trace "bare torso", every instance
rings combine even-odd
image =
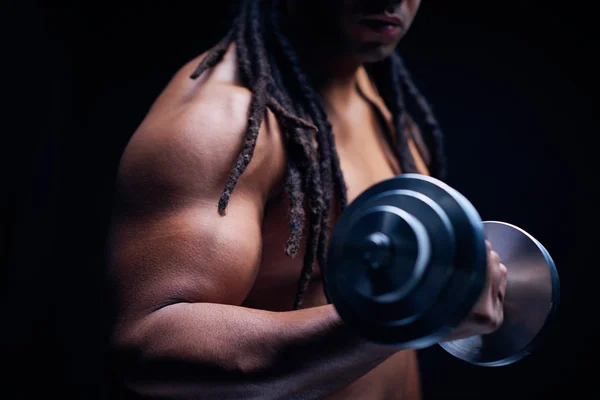
[[[271,166],[275,165],[280,171],[268,171],[275,181],[271,186],[277,189],[265,194],[267,198],[262,225],[262,260],[252,288],[242,304],[247,307],[275,311],[288,311],[292,307],[302,267],[302,258],[305,242],[301,247],[298,256],[292,259],[285,254],[284,249],[289,232],[286,197],[283,192],[283,179],[285,174],[286,154],[283,141],[273,115],[269,111],[265,121],[268,133],[259,138],[256,151],[268,151],[272,160]],[[349,104],[350,109],[340,114],[330,117],[342,169],[347,187],[348,202],[352,201],[363,191],[372,185],[400,172],[384,137],[381,124],[372,106],[362,97],[357,95]],[[420,383],[415,351],[400,351],[344,389],[328,398],[335,399],[420,399]],[[230,84],[238,90],[245,90],[248,98],[240,97],[245,102],[249,102],[250,92],[238,86],[234,52],[230,49],[221,63],[199,81],[194,81],[188,78],[199,60],[193,60],[178,73],[156,102],[154,108],[158,113],[161,108],[171,108],[175,104],[192,102],[196,92],[216,82]],[[313,307],[327,304],[319,266],[316,266],[310,285],[304,297],[303,307]],[[364,93],[381,107],[384,115],[389,115],[378,98],[363,70],[359,84]],[[420,172],[427,173],[424,163],[411,142]],[[337,216],[333,215],[330,222],[334,226]]]

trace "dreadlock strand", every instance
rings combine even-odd
[[[303,297],[308,287],[313,271],[315,262],[317,258],[318,243],[321,237],[320,232],[322,228],[323,200],[323,194],[320,180],[318,164],[313,157],[310,164],[304,189],[310,193],[309,200],[310,226],[309,224],[308,245],[304,260],[293,309],[299,309],[303,302]]]
[[[397,152],[400,156],[400,163],[403,173],[411,173],[417,171],[415,160],[410,148],[408,134],[404,128],[405,106],[404,99],[400,77],[398,72],[401,67],[401,62],[400,57],[395,51],[390,58],[390,65],[387,73],[393,84],[389,86],[391,94],[391,99],[389,99],[389,105],[392,111],[396,134],[396,148]]]
[[[299,296],[300,300],[312,274],[312,264],[315,258],[323,260],[328,236],[328,224],[330,204],[333,194],[332,170],[333,166],[331,154],[335,153],[335,149],[330,125],[326,118],[326,114],[319,101],[316,93],[309,82],[308,78],[301,69],[293,48],[281,30],[275,9],[272,9],[271,21],[276,41],[285,56],[294,74],[296,85],[304,100],[302,102],[306,107],[317,127],[316,137],[318,149],[318,157],[317,161],[322,179],[322,197],[320,215],[311,217],[311,232],[308,252],[313,258],[309,265],[305,265],[301,277],[299,287]],[[345,203],[345,186],[342,178],[341,182],[343,203]],[[319,225],[317,230],[314,224]]]
[[[267,53],[262,42],[257,39],[264,36],[264,34],[259,34],[262,25],[259,23],[261,20],[261,15],[259,11],[259,4],[255,2],[251,10],[251,25],[252,29],[256,34],[252,35],[253,41],[253,48],[256,55],[257,63],[257,68],[264,77],[271,83],[273,79]],[[273,96],[269,96],[267,100],[267,106],[280,115],[289,124],[300,126],[313,130],[318,130],[314,125],[306,120],[297,117],[283,108]],[[273,84],[268,87],[271,88]]]
[[[258,93],[252,95],[249,113],[248,123],[248,127],[243,147],[229,175],[228,180],[219,200],[218,208],[220,215],[225,215],[225,211],[230,199],[231,194],[241,175],[247,167],[253,155],[262,120],[262,116],[266,108],[266,88],[263,83],[257,86]]]
[[[317,244],[320,235],[321,221],[321,213],[319,212],[311,218],[310,231],[309,237],[311,238],[310,242],[308,246],[306,255],[297,289],[297,294],[294,302],[293,309],[296,310],[300,309],[303,303],[303,299],[311,279],[316,258],[317,248]]]
[[[288,166],[287,174],[286,191],[290,200],[290,205],[288,213],[288,219],[292,229],[286,245],[286,252],[289,256],[300,244],[302,237],[297,235],[293,232],[294,228],[302,232],[304,225],[306,205],[305,201],[306,193],[310,203],[318,199],[320,195],[319,189],[321,185],[319,181],[318,171],[316,167],[316,153],[311,141],[319,129],[305,118],[299,104],[294,105],[289,96],[284,90],[285,86],[280,70],[274,59],[275,55],[273,51],[266,55],[268,60],[271,65],[272,75],[275,84],[272,87],[272,105],[275,110],[278,121],[285,129],[288,143],[286,147],[288,151],[288,164],[296,164],[296,160],[301,171],[309,171],[296,181],[292,175],[295,171]],[[297,309],[302,305],[303,297],[310,279],[315,258],[314,252],[309,245],[304,257],[302,270],[294,303],[292,309]],[[309,244],[313,242],[315,230],[309,226],[307,240]],[[294,110],[296,116],[286,110]],[[314,223],[314,214],[310,214],[313,218],[310,222]],[[296,122],[301,122],[300,127]]]
[[[304,294],[308,287],[318,255],[318,243],[321,238],[323,208],[325,208],[322,178],[320,171],[319,164],[317,160],[318,155],[314,148],[312,131],[303,131],[297,128],[291,136],[290,149],[293,155],[298,153],[297,149],[306,161],[305,168],[306,172],[303,184],[303,189],[308,195],[309,226],[307,238],[307,248],[303,262],[303,266],[298,284],[298,288],[294,305],[294,309],[299,309],[302,304]],[[300,110],[300,117],[304,117],[303,112]]]
[[[294,51],[290,43],[280,30],[279,24],[277,22],[274,27],[275,31],[275,36],[281,48],[288,59],[294,73],[299,88],[304,98],[304,103],[307,107],[307,109],[317,126],[318,130],[316,137],[318,142],[318,150],[321,156],[320,158],[321,172],[326,184],[330,181],[329,177],[330,173],[330,165],[329,161],[330,153],[329,144],[323,134],[331,131],[331,127],[326,120],[325,112],[319,104],[316,94],[308,81],[308,79],[302,71]]]
[[[250,0],[243,0],[240,5],[239,25],[236,32],[237,34],[235,39],[237,60],[240,68],[241,78],[245,85],[250,86],[254,80],[250,56],[247,43],[246,36],[248,34],[247,30],[248,20],[248,9],[250,4]]]
[[[390,57],[380,62],[374,64],[370,64],[366,66],[367,71],[374,83],[378,93],[393,116],[400,113],[404,113],[404,104],[402,90],[398,93],[394,91],[390,84],[391,62]],[[383,129],[384,136],[400,167],[402,167],[402,155],[396,140],[394,136],[399,136],[403,134],[403,125],[401,125],[394,131],[387,129]],[[379,116],[385,128],[387,128],[387,121],[377,105],[363,92],[358,84],[357,89],[360,95],[368,102]],[[396,126],[394,118],[394,128]]]
[[[321,236],[323,208],[324,208],[322,179],[319,166],[317,159],[318,155],[314,147],[313,142],[315,131],[311,130],[296,129],[291,131],[291,135],[289,135],[289,157],[299,157],[304,160],[303,168],[306,172],[303,182],[303,189],[308,198],[309,224],[307,236],[307,246],[304,258],[293,309],[299,309],[303,303],[304,295],[310,282],[317,257],[318,242]],[[306,119],[305,113],[298,104],[296,108],[299,118]],[[282,100],[286,106],[292,107],[286,96],[282,96]]]
[[[249,58],[250,54],[245,51],[246,47],[244,39],[238,46],[238,54],[245,73],[251,87],[251,98],[249,112],[247,133],[245,138],[243,147],[229,175],[228,180],[219,200],[218,209],[220,214],[224,215],[232,192],[240,177],[247,167],[253,155],[262,122],[266,108],[267,100],[267,93],[269,89],[269,83],[268,70],[265,70],[265,65],[260,63],[256,66],[257,71],[256,75],[252,69],[252,64]],[[258,9],[259,3],[248,1],[242,5],[241,18],[243,20],[246,13],[250,12],[251,21],[249,34],[255,41],[262,41],[262,37],[257,20]],[[241,22],[239,31],[244,33],[245,23]]]
[[[219,43],[209,50],[204,58],[200,62],[194,71],[190,76],[191,79],[197,79],[202,73],[208,69],[213,67],[219,63],[222,59],[233,39],[236,33],[237,21],[234,21],[231,28],[223,39],[219,41]]]
[[[398,68],[398,72],[401,79],[401,83],[417,106],[417,110],[421,113],[420,117],[423,121],[427,129],[427,134],[434,147],[434,152],[431,163],[433,175],[443,179],[446,174],[446,162],[445,157],[443,135],[439,125],[432,111],[431,107],[425,98],[420,92],[414,82],[411,75],[404,65],[399,55],[397,58]]]
[[[318,128],[313,124],[307,120],[298,117],[293,114],[285,109],[276,99],[271,96],[267,97],[267,107],[275,114],[279,117],[281,117],[282,122],[287,126],[298,127],[304,128],[312,131],[317,132]]]
[[[347,198],[346,188],[335,146],[331,126],[312,86],[307,76],[301,69],[296,55],[291,45],[280,29],[277,16],[274,12],[271,19],[276,39],[282,51],[287,57],[296,78],[298,87],[304,98],[304,102],[319,130],[316,136],[320,160],[320,167],[323,180],[324,203],[321,218],[322,224],[316,244],[317,248],[317,257],[322,266],[326,255],[326,246],[329,235],[329,222],[330,206],[335,186],[339,189],[340,205],[341,210],[346,206]]]
[[[286,254],[292,258],[296,257],[301,241],[305,215],[304,202],[304,192],[302,189],[303,184],[302,179],[302,175],[298,167],[295,162],[289,161],[287,166],[285,186],[286,193],[289,202],[288,221],[290,228],[290,235],[286,243],[285,250]]]

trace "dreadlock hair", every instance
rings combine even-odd
[[[288,219],[290,232],[285,249],[287,256],[296,257],[306,222],[308,222],[307,245],[293,310],[301,307],[304,294],[310,281],[315,261],[325,267],[327,245],[330,230],[329,223],[330,207],[334,193],[339,197],[338,209],[343,211],[347,203],[346,188],[337,153],[330,123],[309,76],[302,69],[296,53],[280,25],[281,16],[277,7],[278,0],[241,0],[229,31],[205,56],[191,76],[194,80],[208,69],[218,64],[231,44],[235,43],[242,82],[251,92],[247,129],[243,146],[234,164],[218,203],[218,212],[224,216],[231,195],[239,178],[252,158],[261,124],[267,108],[273,113],[285,134],[288,155],[285,183],[285,191],[289,201]],[[442,178],[445,174],[442,133],[429,105],[417,88],[398,54],[394,52],[388,59],[365,66],[394,120],[395,136],[388,132],[387,138],[404,173],[416,171],[415,162],[408,145],[408,136],[404,129],[404,114],[413,116],[423,132],[426,144],[433,150],[430,165],[431,175]]]

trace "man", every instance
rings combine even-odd
[[[217,46],[180,69],[158,98],[126,147],[119,170],[116,205],[108,250],[115,317],[111,339],[115,374],[132,393],[158,398],[239,399],[419,399],[420,385],[415,350],[401,350],[364,340],[347,327],[324,296],[321,274],[329,233],[346,204],[371,185],[403,172],[443,174],[441,134],[428,106],[411,81],[395,49],[416,14],[420,1],[250,1],[243,2],[228,34]],[[492,332],[502,321],[502,302],[506,270],[488,244],[488,283],[471,316],[448,339]]]

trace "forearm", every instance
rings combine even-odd
[[[136,392],[158,395],[162,398],[262,398],[289,398],[292,394],[307,398],[317,398],[346,386],[392,355],[396,349],[368,342],[355,335],[343,324],[332,305],[296,311],[277,313],[225,305],[202,303],[180,303],[159,310],[148,316],[116,341],[120,350],[120,357],[116,365],[122,367],[121,376]]]

